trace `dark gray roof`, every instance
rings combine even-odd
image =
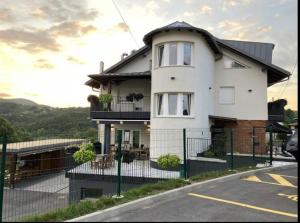
[[[91,79],[85,83],[85,84],[89,86],[98,88],[100,84],[105,84],[109,81],[111,80],[118,81],[126,80],[134,78],[135,79],[151,79],[151,71],[143,71],[145,72],[140,72],[122,73],[111,73],[93,74],[87,76],[91,78]]]
[[[230,40],[220,39],[216,38],[217,42],[219,42],[237,49],[249,55],[259,59],[267,63],[271,64],[272,62],[272,53],[274,48],[274,44],[270,43],[253,42],[245,41]]]
[[[150,45],[152,41],[152,38],[157,34],[163,32],[167,32],[171,30],[188,30],[188,31],[200,33],[204,38],[215,54],[216,59],[220,59],[222,56],[222,52],[217,43],[214,37],[207,31],[203,29],[195,27],[185,22],[181,22],[177,21],[175,22],[170,24],[154,30],[148,33],[144,36],[143,40],[146,45]]]

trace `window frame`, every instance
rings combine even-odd
[[[176,67],[180,66],[187,67],[193,67],[194,61],[194,42],[184,41],[168,41],[170,42],[165,42],[157,44],[155,48],[156,49],[155,68],[170,67]],[[170,64],[170,47],[173,43],[177,45],[176,50],[176,64]],[[184,61],[185,55],[184,54],[185,48],[185,44],[190,44],[190,64],[186,65],[185,66]],[[162,46],[164,48],[163,53],[162,62],[160,63],[161,56],[160,55],[160,50]]]
[[[234,105],[236,102],[236,91],[235,86],[220,86],[219,89],[218,101],[220,105]],[[220,96],[222,87],[223,88],[232,88],[233,90],[233,102],[225,103],[226,102],[221,102],[221,98]]]
[[[230,56],[226,55],[222,56],[224,57],[223,60],[223,65],[224,69],[249,69],[250,67],[243,63],[237,60]],[[225,63],[225,59],[227,59],[231,60],[236,63],[240,64],[242,66],[244,67],[232,67],[232,63],[230,67],[226,67]]]
[[[155,101],[156,106],[155,111],[155,116],[158,117],[169,117],[188,118],[194,118],[193,115],[193,95],[195,95],[191,92],[162,92],[160,93],[155,93],[156,96],[155,97],[156,103]],[[174,94],[177,96],[176,105],[176,114],[170,114],[169,111],[169,95],[171,95]],[[189,110],[190,110],[188,115],[184,115],[183,112],[183,95],[188,95],[189,101],[190,101],[189,106],[190,107]],[[159,95],[162,95],[163,99],[163,104],[162,102],[164,112],[160,115],[159,114],[159,104],[158,99],[159,101]]]

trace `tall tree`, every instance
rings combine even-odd
[[[7,139],[10,139],[14,137],[14,130],[10,122],[4,118],[0,116],[0,138],[4,137],[5,134],[7,137]]]

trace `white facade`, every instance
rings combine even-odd
[[[200,131],[187,131],[187,137],[211,139],[209,129],[212,123],[208,116],[215,116],[233,118],[240,120],[268,120],[267,91],[268,83],[267,74],[263,69],[262,65],[225,48],[221,48],[223,55],[222,59],[215,59],[215,54],[205,38],[200,33],[181,30],[170,30],[166,32],[159,32],[153,36],[150,49],[114,72],[119,73],[125,73],[151,71],[151,80],[147,79],[142,80],[138,79],[125,81],[112,86],[112,96],[125,96],[131,93],[141,93],[147,97],[143,101],[151,113],[150,122],[151,134],[140,138],[140,143],[150,148],[150,159],[157,159],[160,155],[168,153],[176,154],[182,158],[182,128],[196,129]],[[144,124],[136,124],[133,120],[132,124],[114,124],[111,137],[111,144],[115,143],[115,129],[132,131],[149,132]],[[188,66],[182,62],[186,56],[185,47],[191,46]],[[189,104],[188,114],[182,114],[185,104],[187,100]],[[231,60],[236,62],[235,66],[230,67]],[[172,133],[167,134],[163,131],[169,129]],[[171,137],[177,140],[172,140],[167,137]],[[176,43],[178,48],[173,48]],[[203,150],[209,149],[206,146]],[[163,51],[160,50],[163,45]]]
[[[224,54],[223,58],[215,62],[215,84],[214,88],[215,98],[214,97],[215,110],[214,115],[219,116],[236,118],[240,120],[268,120],[267,93],[267,74],[262,71],[262,66],[226,50],[222,49]],[[234,87],[235,99],[233,104],[223,104],[219,103],[219,95],[220,87],[229,86]],[[224,55],[225,56],[229,56],[247,66],[246,68],[224,68]]]

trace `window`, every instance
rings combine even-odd
[[[226,56],[224,56],[224,67],[227,68],[247,68],[246,66],[240,63],[239,62],[232,59]]]
[[[161,94],[157,94],[157,115],[160,116],[179,116],[177,117],[191,116],[191,102],[192,94],[188,93],[165,93]],[[165,103],[162,101],[165,100]]]
[[[183,108],[182,111],[182,115],[184,116],[188,116],[190,115],[191,101],[191,94],[183,94],[182,107]]]
[[[164,64],[164,45],[162,45],[158,47],[158,63],[159,67],[163,66]]]
[[[157,106],[158,110],[157,108],[158,113],[157,113],[158,115],[162,115],[164,114],[164,110],[163,107],[164,109],[163,100],[163,94],[158,94],[157,97]]]
[[[169,65],[177,65],[177,43],[170,43],[169,46]]]
[[[129,143],[130,141],[130,130],[124,130],[124,141],[123,139],[124,143]]]
[[[155,65],[159,67],[168,66],[190,66],[192,63],[192,43],[184,42],[169,42],[171,43],[166,43],[157,47],[157,65]]]
[[[235,102],[235,88],[233,87],[220,87],[219,92],[219,103],[222,104],[234,104]]]
[[[177,94],[168,94],[168,107],[169,115],[177,115]]]
[[[184,43],[184,55],[183,64],[186,65],[191,65],[191,49],[192,49],[191,47],[191,43]]]

